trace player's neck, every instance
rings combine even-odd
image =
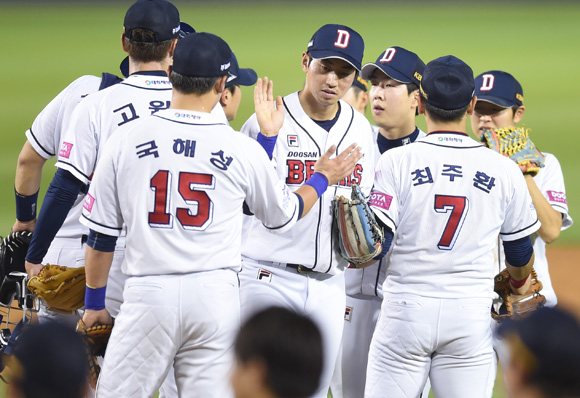
[[[300,103],[303,109],[308,116],[313,119],[318,121],[331,120],[335,117],[339,109],[338,103],[331,105],[322,105],[310,94],[305,90],[301,90],[298,95]]]
[[[129,75],[137,72],[150,71],[162,71],[167,72],[168,68],[170,64],[168,59],[162,61],[150,62],[140,62],[130,59],[129,64]]]
[[[405,123],[397,126],[393,126],[385,127],[379,126],[379,133],[384,137],[390,140],[394,140],[406,137],[412,134],[415,130],[416,126],[414,116],[413,119],[405,122]]]
[[[212,91],[202,95],[190,94],[183,94],[174,90],[173,91],[170,109],[177,109],[193,111],[210,113],[219,100],[219,97]]]
[[[425,117],[427,128],[428,133],[435,131],[449,131],[466,133],[466,116],[462,117],[461,121],[453,122],[443,122],[435,121],[430,118],[426,112]]]

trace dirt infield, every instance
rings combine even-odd
[[[547,255],[552,283],[558,298],[558,305],[571,311],[580,319],[580,247],[574,246],[553,246],[547,245]]]

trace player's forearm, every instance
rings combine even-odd
[[[28,141],[26,141],[19,155],[16,169],[15,180],[15,189],[19,194],[28,196],[36,193],[39,191],[42,173],[42,169],[46,161],[46,159],[39,155]]]
[[[113,260],[114,252],[104,252],[93,248],[89,246],[87,246],[85,254],[85,262],[86,284],[91,287],[96,288],[101,288],[106,286],[111,265]]]
[[[530,275],[534,262],[535,256],[532,252],[532,255],[528,263],[523,266],[518,266],[520,267],[512,266],[506,259],[506,266],[511,277],[518,281],[522,280],[526,278]]]
[[[504,241],[503,243],[506,259],[506,266],[511,277],[517,281],[525,279],[531,272],[534,261],[534,254],[530,236],[529,236],[512,241]]]
[[[309,185],[305,184],[298,189],[294,193],[302,198],[303,206],[302,212],[301,214],[301,218],[305,216],[311,209],[318,199],[319,197],[317,192],[315,188]]]
[[[543,195],[537,186],[531,175],[525,175],[525,180],[539,219],[541,226],[537,232],[541,239],[547,243],[551,243],[559,237],[562,224],[562,214],[553,208]]]

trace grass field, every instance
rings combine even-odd
[[[580,81],[576,75],[580,69],[580,55],[576,41],[580,35],[580,4],[573,2],[387,2],[242,2],[177,2],[182,19],[201,31],[208,31],[222,36],[236,53],[241,66],[254,68],[260,76],[266,75],[274,80],[276,94],[283,95],[301,88],[304,77],[299,65],[301,54],[314,31],[324,23],[343,23],[362,33],[366,43],[365,62],[372,62],[386,48],[397,44],[417,52],[425,62],[442,55],[453,54],[470,63],[476,75],[492,68],[511,72],[524,87],[526,111],[525,124],[532,129],[532,139],[541,150],[557,154],[564,172],[571,215],[579,217],[580,195],[578,152],[580,141],[576,127],[579,104]],[[84,74],[99,74],[105,71],[119,74],[118,64],[124,57],[120,44],[123,16],[131,1],[120,1],[103,4],[97,2],[51,3],[47,2],[29,3],[22,1],[14,4],[0,4],[0,33],[4,54],[0,63],[0,136],[0,233],[4,234],[11,228],[14,218],[13,185],[17,156],[25,140],[24,133],[44,106],[70,82]],[[244,100],[233,126],[238,129],[252,112],[251,88],[243,88]],[[556,245],[580,245],[580,228],[573,227],[562,233]],[[54,173],[54,167],[45,167],[41,197]],[[504,397],[504,391],[496,391],[495,398]],[[425,127],[422,117],[418,117],[418,126]]]

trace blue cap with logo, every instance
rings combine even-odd
[[[308,44],[307,50],[314,59],[338,58],[347,62],[360,71],[364,50],[364,41],[360,34],[345,25],[329,24],[323,26],[315,32]]]
[[[353,82],[352,86],[354,86],[360,88],[362,91],[367,92],[368,90],[368,82],[363,79],[362,79],[360,75],[357,75]]]
[[[420,94],[425,101],[434,107],[445,110],[453,110],[462,108],[468,105],[473,97],[474,93],[474,82],[473,71],[466,63],[454,56],[450,55],[431,60],[425,67],[420,86]]]
[[[378,57],[375,63],[368,63],[363,66],[361,72],[361,77],[366,80],[370,80],[374,71],[378,69],[391,78],[402,83],[415,83],[418,87],[421,81],[425,66],[424,62],[414,53],[401,47],[394,46],[387,49]]]
[[[178,10],[173,4],[166,0],[138,0],[129,8],[125,16],[124,23],[124,35],[129,39],[136,40],[133,36],[133,29],[147,29],[154,32],[154,37],[149,40],[138,39],[140,41],[161,42],[177,38],[180,30],[180,18]]]
[[[478,102],[482,101],[491,103],[500,107],[505,108],[516,106],[522,106],[524,100],[522,87],[516,79],[509,73],[497,70],[493,70],[478,75],[475,79],[475,93]]]
[[[182,38],[191,33],[195,33],[195,29],[190,25],[182,21],[180,23],[180,29],[178,33],[178,38]],[[124,58],[119,67],[121,72],[124,77],[128,77],[129,75],[129,58],[128,56]]]
[[[217,36],[210,33],[201,32],[203,33],[192,33],[179,40],[175,48],[173,59],[173,71],[181,75],[189,77],[219,77],[228,75],[231,65],[231,60],[232,52],[229,46],[224,40]]]
[[[234,85],[251,86],[257,82],[257,73],[253,69],[247,68],[240,68],[236,56],[232,51],[231,56],[231,65],[228,78],[225,87],[230,87]]]

